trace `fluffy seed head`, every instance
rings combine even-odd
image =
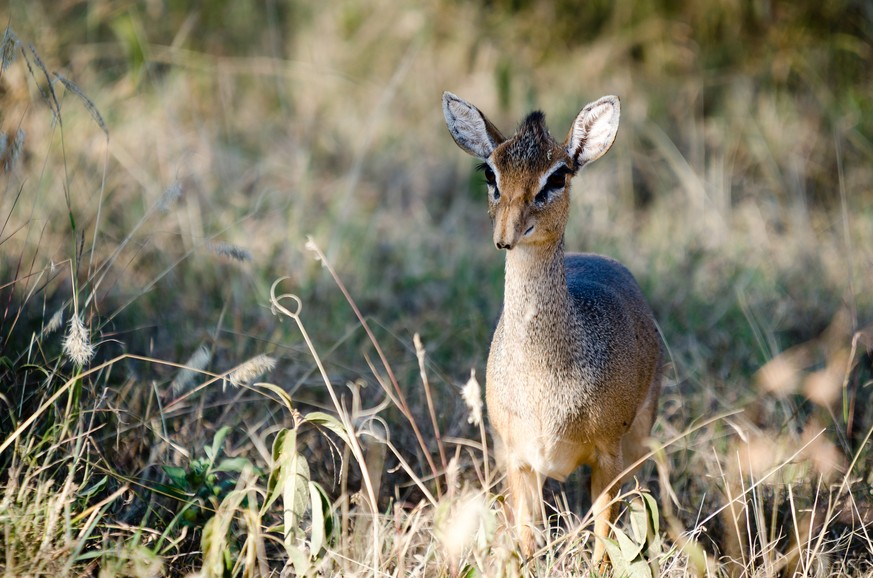
[[[84,325],[81,317],[75,315],[70,319],[68,331],[63,342],[63,350],[66,356],[78,366],[83,366],[91,360],[96,350],[90,341],[88,332]]]
[[[64,310],[62,307],[55,312],[48,322],[43,328],[42,333],[43,336],[50,334],[59,329],[63,324],[63,314]]]
[[[215,254],[243,262],[247,262],[252,260],[252,255],[248,250],[238,246],[225,243],[214,243],[209,246]]]
[[[181,181],[177,180],[167,187],[157,205],[158,210],[164,213],[169,212],[172,207],[181,196],[182,194],[182,185]]]
[[[480,494],[474,494],[461,497],[448,504],[440,504],[436,522],[435,534],[451,560],[457,560],[466,549],[479,542],[480,548],[484,549],[492,524],[492,514],[485,499]]]
[[[276,359],[265,354],[261,354],[249,360],[242,364],[229,374],[228,378],[231,383],[236,386],[250,383],[263,374],[272,370],[276,364]]]
[[[204,369],[211,360],[211,352],[205,345],[201,345],[184,364],[186,367],[178,372],[171,385],[172,391],[177,394],[184,391],[200,371]]]
[[[470,378],[461,391],[462,397],[470,412],[468,418],[468,422],[477,426],[481,423],[483,402],[482,404],[481,388],[475,376],[475,369],[472,369]]]

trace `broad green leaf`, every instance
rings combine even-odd
[[[615,528],[613,533],[626,561],[630,562],[637,559],[640,555],[645,545],[645,542],[636,542],[620,529]]]
[[[289,547],[299,534],[298,520],[305,512],[308,502],[307,484],[309,480],[309,468],[307,462],[298,454],[296,446],[297,433],[295,429],[285,429],[278,433],[273,445],[274,466],[268,481],[268,498],[260,511],[265,512],[275,501],[278,497],[282,497],[284,533],[284,543]]]
[[[211,466],[214,462],[222,448],[224,442],[231,429],[229,426],[224,426],[217,431],[214,437],[211,446],[204,447],[206,455],[209,459],[209,465]]]
[[[609,539],[603,539],[608,554],[613,566],[613,576],[631,578],[653,578],[652,572],[645,560],[641,558],[627,558],[622,547],[618,545],[624,541],[631,541],[621,530],[615,528],[613,532],[617,539],[616,541]]]
[[[659,511],[657,501],[651,494],[644,492],[642,496],[646,503],[649,514],[655,535],[659,535],[660,530],[659,521]]]
[[[340,437],[346,444],[350,444],[349,435],[344,425],[335,417],[323,412],[311,412],[304,417],[306,421],[330,430]]]
[[[267,486],[268,491],[267,499],[261,509],[262,513],[266,511],[282,493],[288,471],[292,461],[296,459],[296,441],[297,433],[296,429],[281,429],[274,439],[272,448],[273,468],[270,473]]]
[[[272,458],[274,462],[278,462],[282,451],[285,436],[289,434],[289,432],[296,436],[296,430],[291,430],[284,428],[279,431],[273,443],[272,450]]]
[[[646,504],[640,499],[632,499],[629,504],[629,514],[634,541],[638,544],[645,545],[647,541],[649,525],[649,518]]]
[[[243,457],[238,457],[234,458],[227,458],[221,461],[217,466],[213,468],[213,472],[234,472],[241,473],[246,467],[255,469],[250,460]]]
[[[629,578],[654,578],[651,569],[646,560],[638,559],[631,563],[628,569],[628,574]]]
[[[307,576],[311,566],[309,562],[309,556],[303,547],[296,544],[289,544],[285,543],[285,549],[287,554],[297,576]]]
[[[285,406],[289,413],[293,413],[293,408],[292,399],[284,389],[274,384],[262,382],[257,382],[253,386],[268,390],[276,395],[277,395]]]
[[[187,472],[184,468],[175,466],[162,466],[163,471],[178,488],[188,488],[187,477]]]
[[[309,504],[309,499],[308,484],[310,480],[310,471],[307,461],[297,453],[297,457],[293,465],[296,475],[291,477],[295,478],[295,482],[293,489],[293,494],[290,493],[292,488],[288,487],[288,496],[293,496],[293,510],[295,515],[299,518],[304,515]]]
[[[201,540],[201,544],[203,552],[202,571],[205,576],[223,576],[224,572],[224,567],[223,552],[226,546],[223,529],[217,519],[214,517],[207,521],[203,528]]]
[[[310,496],[311,518],[311,535],[310,537],[311,547],[310,554],[317,557],[325,542],[325,523],[322,499],[322,495],[317,486],[313,481],[308,482]]]
[[[628,562],[625,558],[618,544],[615,540],[600,537],[595,535],[595,539],[603,541],[605,548],[613,567],[614,575],[619,576],[626,576],[627,572]]]

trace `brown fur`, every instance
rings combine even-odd
[[[610,96],[585,108],[574,126],[592,127],[592,145],[584,131],[572,151],[573,129],[561,145],[548,133],[542,113],[528,115],[512,138],[476,148],[495,173],[499,197],[495,201],[492,186],[489,210],[494,226],[494,242],[499,248],[507,248],[504,307],[493,338],[487,366],[486,389],[488,416],[502,446],[507,472],[509,499],[524,554],[531,555],[536,547],[534,525],[540,517],[542,484],[546,476],[562,480],[583,463],[592,466],[591,491],[595,516],[595,563],[604,558],[604,544],[615,509],[612,504],[624,469],[646,453],[644,442],[654,422],[661,381],[662,345],[648,305],[630,272],[615,260],[592,254],[564,254],[563,237],[569,213],[569,180],[579,168],[580,151],[588,145],[586,160],[595,160],[611,146],[617,124],[618,100]],[[483,114],[481,125],[475,121],[478,109],[447,93],[443,106],[452,135],[462,131],[453,126],[450,115],[460,115],[489,139],[497,132]],[[534,202],[545,177],[563,164],[570,170],[562,191],[551,194],[547,203]],[[596,124],[601,114],[611,114],[616,118]],[[585,113],[600,104],[595,114]]]

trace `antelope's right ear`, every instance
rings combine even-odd
[[[447,91],[443,93],[442,104],[445,119],[449,130],[457,145],[469,154],[483,160],[487,159],[496,147],[505,140],[497,128],[476,107]]]
[[[601,98],[585,106],[578,115],[570,129],[565,143],[567,152],[575,162],[577,170],[599,158],[610,149],[615,139],[619,125],[620,113],[620,102],[618,97],[610,95]]]

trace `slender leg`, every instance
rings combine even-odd
[[[531,557],[536,548],[536,542],[534,526],[540,517],[541,485],[540,477],[528,467],[510,467],[508,473],[508,481],[509,499],[512,506],[512,512],[516,529],[522,552],[527,557]]]
[[[659,394],[659,382],[653,382],[642,406],[638,409],[637,414],[629,429],[622,438],[622,447],[623,467],[627,467],[634,463],[640,458],[648,453],[649,449],[645,443],[651,432],[652,427],[655,420]],[[631,479],[639,467],[627,473],[621,482]]]
[[[591,486],[591,493],[593,501],[592,510],[595,516],[594,534],[596,539],[593,558],[594,565],[605,563],[605,545],[604,540],[609,537],[610,526],[613,522],[615,513],[615,506],[613,502],[619,490],[620,481],[616,479],[623,469],[623,462],[620,444],[616,444],[612,451],[602,452],[598,457],[597,463],[592,467]]]

